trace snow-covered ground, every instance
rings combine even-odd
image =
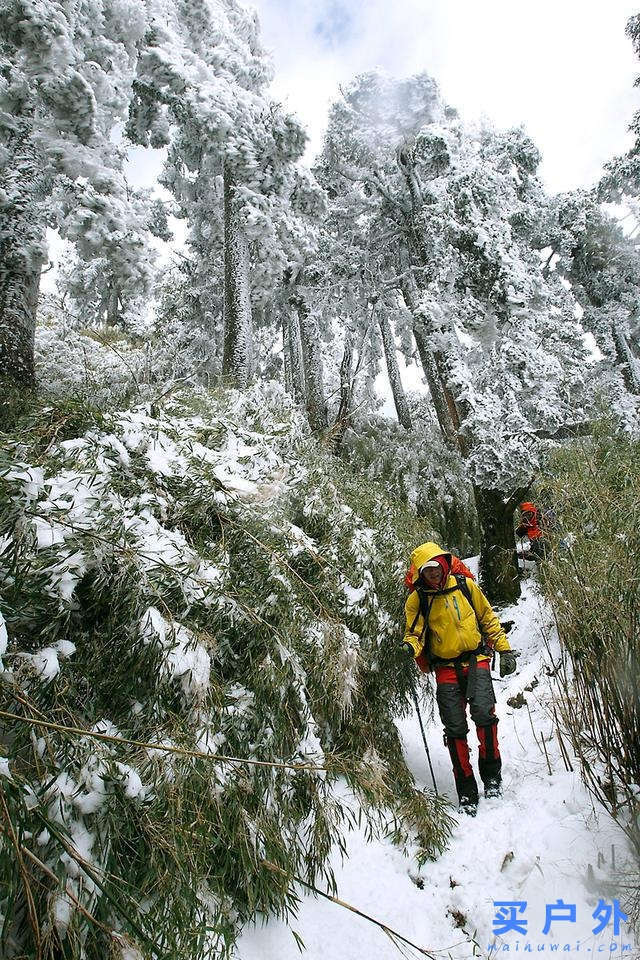
[[[476,819],[461,815],[448,850],[436,861],[418,869],[414,859],[386,841],[366,842],[363,832],[352,832],[344,862],[337,853],[334,864],[340,898],[384,923],[431,954],[456,960],[500,955],[556,952],[581,957],[640,957],[629,925],[621,920],[618,935],[614,933],[613,853],[618,878],[629,856],[625,836],[602,810],[595,809],[579,778],[577,761],[572,772],[565,769],[552,715],[552,679],[547,671],[558,646],[549,613],[541,603],[532,572],[523,579],[523,595],[517,604],[501,612],[501,619],[516,621],[509,637],[512,647],[521,651],[516,674],[502,681],[494,675],[505,793],[501,799],[481,800]],[[384,931],[340,906],[302,892],[299,916],[292,926],[306,944],[306,960],[387,960],[400,954]],[[273,921],[245,929],[237,945],[237,960],[288,960],[301,955],[286,923]],[[408,763],[420,786],[432,786],[416,716],[398,723]],[[443,743],[438,717],[425,727],[438,788],[453,799],[455,791],[448,753]],[[526,924],[525,933],[515,930],[493,935],[499,914]],[[506,701],[522,692],[527,703],[516,709]],[[419,952],[403,946],[404,956],[419,957]],[[498,901],[520,904],[512,908],[495,906]],[[592,931],[609,919],[599,934]],[[468,741],[475,747],[474,727]],[[544,934],[548,911],[551,924]]]

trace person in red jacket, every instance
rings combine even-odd
[[[533,502],[524,502],[519,505],[521,513],[520,522],[516,529],[516,535],[520,537],[526,536],[529,541],[529,550],[522,555],[522,559],[530,559],[537,562],[545,556],[545,543],[544,534],[541,525],[541,521],[540,512]]]

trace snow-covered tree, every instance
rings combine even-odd
[[[35,321],[42,265],[45,259],[43,196],[45,191],[42,169],[32,138],[28,118],[14,119],[11,130],[3,136],[3,153],[0,159],[2,182],[0,198],[0,350],[0,366],[3,376],[9,376],[20,384],[31,385],[34,381],[34,347]]]
[[[556,276],[545,276],[538,248],[538,224],[546,215],[546,201],[536,174],[539,152],[520,129],[501,134],[485,127],[466,129],[442,100],[435,83],[425,75],[399,82],[376,73],[359,77],[332,108],[322,163],[339,188],[340,178],[362,197],[362,209],[375,221],[380,243],[396,251],[399,268],[398,284],[413,318],[414,333],[442,433],[463,455],[473,486],[482,534],[481,575],[494,600],[506,600],[519,592],[512,521],[513,508],[523,487],[537,467],[542,447],[560,428],[583,419],[581,391],[585,354],[572,298]]]
[[[207,265],[176,252],[163,272],[155,291],[156,297],[154,308],[154,334],[172,344],[180,361],[179,376],[195,379],[208,386],[221,375],[222,311],[223,285],[212,282],[211,276],[203,276]]]
[[[163,183],[173,193],[190,225],[189,241],[198,260],[217,258],[221,240],[224,253],[224,340],[222,370],[237,386],[247,385],[252,371],[252,302],[263,298],[288,265],[279,237],[279,222],[294,185],[294,163],[302,154],[306,137],[298,123],[268,99],[264,89],[271,77],[271,65],[260,47],[256,18],[234,0],[212,0],[162,4],[149,0],[153,21],[141,49],[128,130],[134,142],[156,147],[170,145]]]
[[[61,234],[73,244],[73,262],[63,264],[57,284],[70,300],[75,314],[83,325],[133,326],[148,313],[155,280],[157,254],[152,244],[154,234],[164,240],[172,239],[167,230],[165,216],[156,222],[159,201],[152,199],[149,194],[128,189],[115,192],[106,197],[94,188],[85,178],[74,183],[68,180],[57,189],[54,195],[63,214]]]
[[[109,233],[111,249],[119,247],[113,235],[127,190],[121,174],[122,153],[111,137],[116,124],[126,115],[137,54],[137,45],[147,26],[144,7],[132,0],[89,0],[81,4],[68,0],[2,0],[0,7],[0,257],[0,361],[4,373],[21,384],[34,382],[33,347],[36,308],[41,268],[46,258],[45,227],[58,227],[62,235],[77,236],[80,215],[85,242],[91,243],[91,232]],[[129,262],[126,283],[140,269]]]
[[[637,398],[640,394],[640,308],[638,282],[638,231],[640,227],[640,112],[636,112],[629,127],[636,140],[626,153],[607,164],[597,189],[591,193],[577,191],[559,199],[557,248],[561,258],[558,265],[578,287],[585,311],[584,324],[593,334],[609,368],[614,404],[616,389],[622,397],[619,406],[625,406],[625,394],[632,399],[626,411],[627,417],[638,421]],[[636,56],[640,57],[640,13],[629,18],[626,27],[627,36],[631,39]],[[617,224],[603,202],[612,202],[627,209]]]
[[[381,302],[379,270],[383,269],[369,245],[367,220],[356,202],[352,203],[346,192],[339,195],[325,169],[320,164],[314,171],[324,199],[322,210],[307,211],[307,216],[295,218],[306,222],[309,236],[305,239],[301,231],[293,235],[291,256],[296,257],[296,242],[302,242],[304,259],[297,273],[292,273],[287,287],[291,304],[304,303],[306,311],[313,314],[314,323],[310,331],[318,345],[317,356],[322,358],[325,401],[322,405],[329,411],[322,418],[331,425],[330,439],[336,453],[351,422],[354,407],[363,412],[373,409],[380,403],[373,388],[383,350],[377,317],[382,309],[389,310],[388,305]]]
[[[638,198],[640,194],[640,111],[636,111],[630,126],[630,131],[635,137],[635,141],[631,148],[623,155],[614,159],[606,165],[604,174],[600,186],[600,195],[610,199],[614,198],[618,199],[623,195]],[[628,19],[625,32],[631,41],[635,55],[640,59],[640,14],[635,14]]]
[[[613,219],[594,193],[577,191],[557,198],[555,205],[555,229],[551,236],[552,252],[557,254],[555,269],[568,279],[584,312],[581,322],[585,330],[592,334],[601,353],[599,385],[609,402],[631,421],[638,420],[637,399],[640,395],[640,256],[634,230],[625,233],[622,224]],[[627,197],[627,203],[634,205],[635,201]],[[635,213],[632,208],[626,220]]]
[[[398,178],[398,144],[403,143],[416,126],[444,117],[446,111],[434,82],[426,75],[400,82],[372,73],[358,78],[343,99],[334,104],[324,149],[318,164],[318,175],[331,197],[337,236],[343,247],[341,264],[338,251],[337,263],[349,283],[359,271],[368,278],[371,298],[384,309],[403,309],[393,288],[403,289],[405,304],[417,305],[415,282],[409,262],[407,235],[411,233],[410,210],[404,198],[404,181]],[[413,332],[432,397],[439,400],[441,391],[418,314],[413,310]],[[393,365],[392,354],[385,349],[385,358],[396,405],[406,423],[399,377]],[[439,409],[441,426],[446,435],[454,434],[444,399]],[[389,345],[388,330],[381,330],[383,341]]]

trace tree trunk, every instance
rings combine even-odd
[[[399,365],[398,367],[395,339],[388,314],[382,306],[378,312],[378,318],[383,344],[389,380],[399,423],[406,431],[411,429],[411,417],[400,375]]]
[[[41,206],[44,188],[41,164],[31,137],[31,119],[16,120],[15,128],[8,139],[4,161],[0,166],[0,170],[4,175],[3,187],[5,212],[0,223],[0,376],[5,376],[21,386],[35,386],[34,340],[41,270],[46,254],[44,221]]]
[[[505,499],[500,491],[483,489],[474,485],[473,489],[480,531],[480,577],[483,588],[492,603],[503,604],[512,602],[520,596],[520,587],[513,524],[513,509],[505,509]],[[444,440],[458,450],[466,461],[472,452],[470,442],[460,429],[462,420],[469,412],[467,404],[455,399],[449,384],[451,358],[431,348],[424,318],[419,314],[416,284],[411,275],[403,285],[405,300],[414,318],[414,334]]]
[[[305,301],[300,297],[296,297],[294,303],[297,310],[297,317],[300,331],[306,386],[306,406],[308,418],[311,429],[315,432],[325,431],[328,427],[328,420],[327,403],[324,391],[324,379],[320,344],[316,324],[309,314]]]
[[[353,350],[352,333],[348,332],[345,342],[343,356],[340,369],[340,403],[335,423],[333,427],[332,448],[334,454],[338,454],[341,445],[350,422],[350,417],[353,386],[352,366],[353,362]]]
[[[292,368],[292,355],[290,337],[290,328],[286,313],[282,311],[280,317],[282,331],[283,347],[283,371],[285,392],[294,397],[293,369]]]
[[[296,404],[306,405],[306,386],[300,327],[298,313],[291,303],[288,307],[286,325],[287,323],[292,372],[293,394]]]
[[[119,292],[116,284],[113,284],[109,291],[106,315],[106,325],[113,328],[119,326],[120,317]]]
[[[224,340],[222,374],[236,388],[246,387],[250,380],[252,325],[249,274],[249,250],[235,199],[235,186],[229,166],[225,160],[223,174],[224,192]]]
[[[494,489],[483,489],[474,485],[473,489],[480,528],[480,563],[479,568],[480,584],[492,605],[502,605],[514,602],[521,594],[517,559],[515,535],[513,523],[513,509],[502,492]]]
[[[419,230],[414,229],[409,242],[409,249],[405,249],[401,256],[405,272],[402,287],[406,302],[414,318],[414,333],[425,372],[427,376],[438,419],[446,441],[456,446],[465,458],[469,455],[469,440],[460,430],[462,422],[470,412],[467,402],[453,395],[451,384],[456,381],[453,375],[461,346],[452,323],[449,329],[438,329],[438,325],[420,309],[418,287],[411,267],[414,259],[426,277],[432,267]],[[449,335],[450,347],[448,353],[441,347],[435,349],[431,346],[430,338],[442,343],[443,334]]]
[[[447,402],[441,377],[438,370],[437,358],[431,348],[424,322],[419,313],[418,306],[418,292],[413,278],[406,278],[403,282],[402,287],[405,303],[413,318],[413,332],[424,373],[426,378],[434,408],[443,437],[449,447],[460,449],[459,441],[456,432],[456,420],[452,416],[452,412]]]
[[[612,337],[625,386],[629,393],[636,395],[640,394],[640,375],[637,362],[631,351],[624,332],[615,322],[612,326]]]
[[[414,324],[413,331],[421,362],[427,381],[437,419],[444,439],[448,446],[459,451],[462,449],[456,430],[460,422],[455,409],[455,404],[448,402],[444,386],[438,368],[437,359],[429,346],[425,326],[421,320],[417,320]]]

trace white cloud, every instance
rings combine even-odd
[[[594,183],[604,162],[630,144],[627,127],[640,102],[632,83],[640,70],[624,32],[627,17],[638,10],[635,0],[612,0],[607,4],[570,0],[540,0],[535,4],[515,3],[511,0],[408,0],[321,0],[252,0],[261,20],[264,45],[273,52],[276,74],[273,91],[295,111],[311,133],[311,153],[320,146],[328,105],[339,87],[358,72],[379,66],[400,77],[426,69],[440,82],[444,98],[470,119],[485,114],[501,127],[523,123],[543,152],[542,174],[552,191]]]

